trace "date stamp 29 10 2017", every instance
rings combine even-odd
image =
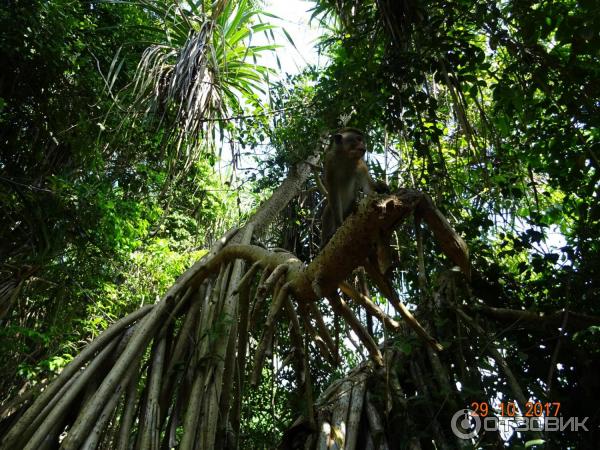
[[[559,413],[561,404],[558,402],[527,402],[525,405],[525,411],[519,411],[519,410],[515,402],[500,402],[495,414],[502,417],[513,417],[517,416],[530,417],[557,417]],[[472,411],[472,415],[487,417],[493,410],[487,402],[472,402],[470,405]]]
[[[545,432],[569,430],[574,431],[589,431],[587,422],[590,417],[563,417],[559,415],[561,407],[560,402],[526,402],[523,412],[514,401],[502,402],[492,406],[487,402],[473,402],[469,404],[469,408],[457,411],[450,420],[453,433],[461,439],[470,439],[479,435],[481,431],[498,431],[502,435],[507,437],[516,432],[532,431]]]

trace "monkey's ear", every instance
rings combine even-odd
[[[332,137],[334,143],[339,145],[340,144],[341,144],[343,136],[341,134],[337,133],[334,136],[333,134],[333,139]]]

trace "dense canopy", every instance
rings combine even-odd
[[[600,10],[596,1],[322,0],[301,3],[321,35],[315,47],[327,63],[287,75],[276,55],[297,50],[285,24],[260,0],[125,1],[9,0],[0,6],[0,189],[0,448],[336,448],[594,448],[599,437],[600,333]],[[321,215],[328,198],[322,187],[321,159],[334,131],[347,125],[365,131],[369,172],[389,189],[362,199],[326,246],[320,244]],[[486,417],[535,416],[547,425],[554,416],[586,427],[536,430],[478,431],[462,440],[450,424],[464,407]],[[384,240],[392,254],[393,268],[383,275],[372,262],[374,248]]]

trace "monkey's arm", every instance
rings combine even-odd
[[[367,165],[364,161],[359,161],[357,169],[357,175],[360,187],[366,196],[374,192],[381,193],[390,193],[389,187],[384,181],[375,180],[370,176]]]

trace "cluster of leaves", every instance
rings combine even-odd
[[[129,107],[134,106],[135,118],[148,117],[159,122],[167,131],[163,141],[168,159],[175,167],[183,162],[189,167],[207,147],[205,141],[209,138],[215,139],[215,133],[219,130],[221,142],[225,133],[233,134],[233,128],[227,121],[233,116],[242,114],[248,104],[256,107],[260,102],[259,94],[264,92],[263,86],[271,70],[257,62],[263,52],[274,50],[278,46],[268,41],[274,39],[273,26],[262,19],[271,15],[260,9],[255,1],[247,0],[233,2],[222,0],[213,3],[200,0],[172,4],[159,0],[144,0],[139,3],[149,11],[154,19],[148,29],[154,43],[146,48],[141,57],[135,80],[133,106],[129,97],[124,98]],[[257,45],[252,41],[262,38],[266,43]]]
[[[129,98],[133,95],[122,89],[133,82],[140,55],[153,35],[156,17],[136,4],[55,0],[26,2],[14,1],[0,7],[0,54],[7,68],[0,76],[0,286],[2,305],[1,374],[0,397],[5,398],[23,383],[61,368],[79,349],[82,343],[128,312],[157,298],[215,237],[231,224],[228,205],[233,199],[213,171],[214,156],[203,155],[190,164],[185,161],[170,162],[164,158],[164,137],[170,129],[137,121],[114,100],[116,91]],[[172,183],[176,172],[178,183]]]
[[[398,159],[397,166],[388,168],[404,175],[400,182],[430,191],[443,209],[455,217],[484,266],[515,252],[527,263],[534,278],[553,277],[561,271],[583,291],[570,294],[593,313],[598,306],[585,301],[597,292],[598,245],[590,240],[600,225],[597,215],[598,149],[598,87],[593,82],[599,68],[593,61],[599,36],[589,20],[597,13],[588,1],[575,8],[567,2],[552,5],[509,2],[500,8],[486,3],[440,2],[410,3],[389,12],[383,7],[390,2],[343,2],[335,8],[346,28],[323,40],[333,63],[321,73],[308,72],[297,78],[295,90],[281,90],[277,96],[283,106],[309,102],[310,108],[301,109],[276,132],[286,138],[274,143],[283,150],[289,142],[303,142],[307,135],[314,140],[317,130],[336,128],[341,117],[350,110],[356,111],[350,124],[368,129],[377,145],[380,136],[387,132],[387,151]],[[520,244],[503,247],[503,252],[492,249],[491,238],[501,231]],[[550,296],[564,298],[565,281],[558,281],[546,284],[555,288]],[[549,235],[559,235],[566,244],[558,250]],[[328,2],[321,2],[317,14],[328,10]],[[382,13],[399,20],[382,23]],[[312,86],[307,91],[305,78],[312,77]],[[518,265],[507,271],[520,275]]]
[[[384,151],[388,162],[386,172],[393,186],[410,186],[427,191],[465,237],[473,256],[475,294],[491,306],[539,311],[571,310],[597,315],[600,309],[599,296],[600,221],[598,205],[600,174],[598,122],[600,101],[598,51],[600,43],[598,8],[590,1],[531,2],[513,1],[498,3],[442,0],[396,2],[386,1],[319,1],[314,13],[331,32],[320,41],[332,64],[322,71],[309,70],[272,92],[279,108],[305,106],[276,121],[273,142],[279,152],[272,162],[274,167],[296,155],[286,150],[295,146],[311,151],[320,131],[335,129],[353,111],[349,124],[368,130],[375,150]],[[571,415],[593,415],[593,408],[576,410],[585,398],[600,387],[589,378],[599,365],[597,330],[593,327],[561,343],[559,370],[552,359],[557,336],[548,336],[545,330],[514,329],[500,341],[511,366],[524,369],[523,382],[535,398],[543,398],[549,367],[559,372],[560,383],[552,386],[553,399],[568,400]],[[413,262],[417,258],[412,230],[402,229],[397,237],[406,276],[401,290],[411,299],[418,298],[418,281]],[[439,250],[425,239],[428,278],[443,268]],[[310,243],[311,219],[287,227],[299,233],[297,252]],[[532,340],[552,342],[541,351],[521,351],[532,346]],[[492,397],[507,387],[497,383],[486,391]]]
[[[254,35],[271,32],[256,1],[176,2],[141,0],[136,4],[61,0],[12,1],[0,9],[0,57],[10,69],[0,75],[0,313],[2,322],[0,389],[3,398],[35,375],[58,370],[74,355],[80,342],[104,328],[108,322],[155,298],[232,221],[233,197],[214,175],[215,152],[205,144],[235,140],[253,153],[269,139],[274,149],[273,157],[257,169],[254,188],[263,195],[277,185],[286,168],[313,152],[323,134],[346,124],[366,130],[392,187],[407,185],[427,191],[466,238],[474,257],[474,293],[489,305],[543,311],[566,309],[600,315],[600,242],[599,177],[600,66],[598,60],[600,12],[592,0],[550,2],[433,0],[318,1],[313,15],[330,31],[319,44],[332,63],[320,72],[312,68],[273,87],[269,112],[264,109],[258,92],[269,71],[255,62],[259,54],[275,46],[249,44]],[[587,398],[598,391],[598,332],[594,327],[561,342],[559,383],[553,384],[553,400],[570,400],[572,416],[593,415]],[[274,440],[273,425],[283,427],[290,415],[292,373],[271,373],[245,406],[245,433],[259,446]],[[523,368],[523,381],[534,397],[541,399],[557,337],[524,329],[494,330],[511,366]],[[291,205],[268,243],[290,249],[307,261],[315,253],[315,217],[321,197],[310,194]],[[418,298],[413,230],[406,226],[395,237],[405,273],[399,290],[408,299]],[[482,376],[464,389],[467,394],[492,396],[507,389],[497,370],[477,353],[483,342],[467,348]],[[428,279],[443,268],[438,248],[424,240]],[[258,115],[245,121],[221,119],[243,114],[247,107],[257,108]],[[319,363],[315,368],[317,387],[331,375]],[[268,418],[253,414],[269,400],[272,413]],[[527,352],[533,339],[555,344]],[[18,307],[3,309],[14,297],[19,299]],[[411,341],[401,343],[406,354],[411,352]]]

